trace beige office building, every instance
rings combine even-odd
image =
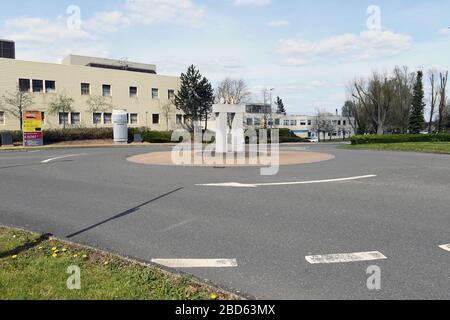
[[[136,63],[125,61],[71,55],[60,64],[23,61],[5,58],[0,58],[0,98],[18,90],[29,92],[33,100],[33,105],[29,110],[40,111],[44,113],[44,129],[61,128],[65,122],[67,127],[112,127],[111,113],[113,109],[126,109],[129,115],[129,127],[146,127],[152,130],[172,130],[180,126],[183,121],[183,114],[170,103],[180,86],[180,77],[157,75],[155,65]],[[73,112],[66,114],[61,113],[54,115],[48,114],[49,103],[60,94],[64,94],[74,99]],[[0,108],[0,130],[20,130],[20,121],[4,109],[11,107],[4,104]],[[103,112],[93,113],[89,112],[88,100],[97,95],[113,107]]]

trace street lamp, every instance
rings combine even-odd
[[[275,89],[276,88],[271,88],[270,91],[270,116],[272,121],[270,125],[271,130],[273,127],[273,122],[274,122],[272,109],[273,105],[272,93]],[[270,121],[269,122],[270,124]]]

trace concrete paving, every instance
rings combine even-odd
[[[165,147],[111,149],[107,148],[33,151],[0,153],[0,223],[23,227],[146,260],[192,263],[194,267],[181,270],[228,288],[232,288],[261,299],[450,299],[450,252],[444,249],[450,240],[450,155],[341,150],[332,145],[310,145],[308,151],[332,154],[336,159],[319,163],[281,167],[277,176],[261,176],[258,168],[183,168],[141,165],[125,161],[128,157],[148,152],[160,152],[170,150]],[[369,290],[366,284],[368,277],[367,268],[374,265],[381,269],[381,290]],[[338,179],[368,175],[373,178],[315,184],[269,185],[263,184]],[[244,188],[201,186],[229,182],[263,185],[256,188]],[[283,146],[287,150],[301,149],[305,146]],[[221,268],[219,264],[227,262],[229,266]]]

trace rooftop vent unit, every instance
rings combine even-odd
[[[15,44],[13,41],[5,40],[1,40],[0,38],[0,58],[16,59],[15,58]]]

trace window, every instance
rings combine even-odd
[[[30,90],[30,79],[19,79],[19,90],[22,92],[29,92]]]
[[[296,126],[297,125],[297,121],[295,120],[291,120],[290,123],[291,126]]]
[[[343,120],[343,125],[346,126],[346,120]]]
[[[152,99],[158,99],[159,97],[159,89],[155,88],[153,88],[152,91]]]
[[[104,113],[104,124],[112,124],[112,113]]]
[[[32,80],[32,82],[33,92],[38,93],[43,92],[43,80]]]
[[[81,83],[81,95],[90,95],[90,84],[88,83]]]
[[[341,124],[341,120],[338,120],[338,124],[340,127]]]
[[[182,124],[183,122],[183,115],[176,115],[176,124]]]
[[[130,124],[134,125],[132,124],[138,124],[138,114],[134,113],[131,113],[129,117],[130,123]]]
[[[42,123],[45,124],[45,112],[41,112]]]
[[[299,124],[302,126],[306,126],[306,122],[304,121],[303,121]]]
[[[312,121],[310,120],[308,120],[308,126],[311,126],[312,125]]]
[[[70,122],[68,121],[69,119],[69,114],[67,113],[59,113],[59,125],[62,125],[66,124],[66,125]]]
[[[175,99],[175,91],[173,90],[168,90],[168,99],[171,100]]]
[[[100,113],[93,113],[93,124],[101,124],[102,116],[102,114]]]
[[[1,111],[0,112],[0,125],[4,125],[5,123],[5,112]]]
[[[106,97],[112,96],[111,95],[111,85],[103,85],[102,88],[102,95]]]
[[[129,90],[129,94],[130,98],[135,97],[137,97],[138,93],[138,91],[137,87],[130,87]]]
[[[45,83],[45,92],[48,93],[55,93],[56,91],[56,85],[55,81],[46,80]]]
[[[252,126],[253,124],[253,119],[251,118],[247,118],[247,124],[248,126]]]
[[[290,121],[288,120],[284,120],[283,125],[285,126],[289,126],[290,125]]]
[[[278,126],[280,125],[280,119],[275,119],[275,125]]]
[[[72,113],[71,114],[71,124],[74,125],[80,125],[80,113],[78,112],[74,112]]]
[[[261,124],[261,119],[257,118],[255,118],[254,121],[254,126],[260,126]]]
[[[152,119],[152,123],[155,124],[159,124],[160,122],[160,118],[159,114],[153,114]]]

